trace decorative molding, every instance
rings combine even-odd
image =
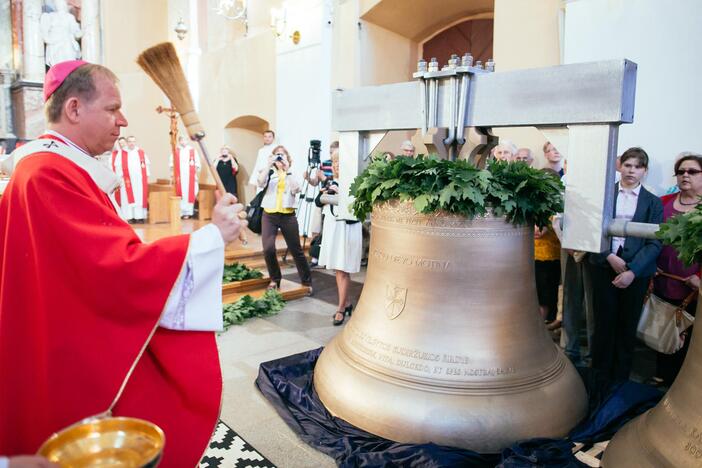
[[[484,215],[471,219],[464,216],[444,211],[438,211],[426,214],[417,212],[411,201],[402,202],[397,200],[392,200],[374,206],[371,218],[373,226],[419,232],[423,235],[430,235],[444,237],[483,238],[522,236],[528,235],[531,230],[527,227],[522,227],[509,224],[503,216],[495,216],[489,212]]]

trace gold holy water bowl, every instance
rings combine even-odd
[[[93,419],[73,425],[53,435],[40,447],[38,454],[59,465],[64,468],[101,467],[130,468],[156,467],[159,463],[165,442],[165,436],[162,430],[156,425],[141,419],[121,417],[111,417],[102,419]]]
[[[315,368],[314,384],[322,402],[331,413],[367,431],[395,441],[407,443],[433,443],[470,449],[482,453],[495,453],[517,441],[537,437],[563,437],[582,419],[587,409],[587,394],[576,369],[553,342],[539,314],[535,284],[532,227],[515,227],[500,217],[486,216],[473,220],[445,213],[419,214],[409,202],[391,202],[374,206],[368,272],[361,297],[351,320],[323,351]]]

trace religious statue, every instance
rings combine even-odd
[[[43,13],[40,18],[40,25],[42,38],[46,45],[46,52],[45,57],[46,63],[49,67],[57,63],[69,60],[74,60],[81,57],[81,51],[80,46],[77,40],[82,37],[83,32],[74,15],[70,13],[66,0],[54,0],[55,8],[55,12]]]

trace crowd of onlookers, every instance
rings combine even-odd
[[[656,296],[675,306],[683,306],[694,317],[700,282],[700,265],[685,266],[679,259],[677,251],[657,240],[629,236],[612,238],[610,250],[597,254],[561,249],[559,224],[555,223],[550,227],[535,230],[534,252],[537,292],[541,314],[550,330],[563,329],[562,341],[567,355],[578,365],[590,365],[614,379],[627,379],[631,371],[638,323],[650,286]],[[702,155],[689,152],[679,154],[672,169],[677,182],[661,199],[647,190],[643,183],[649,166],[649,156],[643,148],[634,147],[626,150],[617,159],[617,179],[614,218],[637,222],[658,224],[672,217],[693,210],[702,200]],[[679,371],[687,351],[692,328],[683,333],[684,347],[673,354],[657,353],[656,375],[647,383],[669,386]],[[491,151],[495,159],[533,164],[534,158],[530,148],[518,148],[510,142],[503,141]],[[542,170],[552,171],[566,182],[567,174],[565,162],[555,147],[549,141],[542,147],[547,166]],[[562,285],[562,318],[558,319],[559,285]],[[586,337],[586,352],[582,354],[581,335]]]

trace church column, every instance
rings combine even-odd
[[[10,84],[14,73],[12,69],[13,63],[12,44],[13,46],[12,31],[11,0],[0,0],[0,139],[14,138],[12,122],[12,109],[10,95]]]
[[[101,23],[100,22],[100,0],[83,0],[81,6],[81,27],[84,33],[81,41],[82,59],[92,63],[103,63],[102,50]]]
[[[20,139],[33,139],[42,134],[45,126],[43,111],[43,104],[42,89],[45,72],[44,47],[39,25],[39,21],[42,11],[42,0],[24,0],[20,2],[12,1],[12,9],[21,8],[22,20],[21,49],[15,52],[21,52],[21,60],[16,60],[15,64],[21,64],[18,78],[11,87],[15,133]]]

